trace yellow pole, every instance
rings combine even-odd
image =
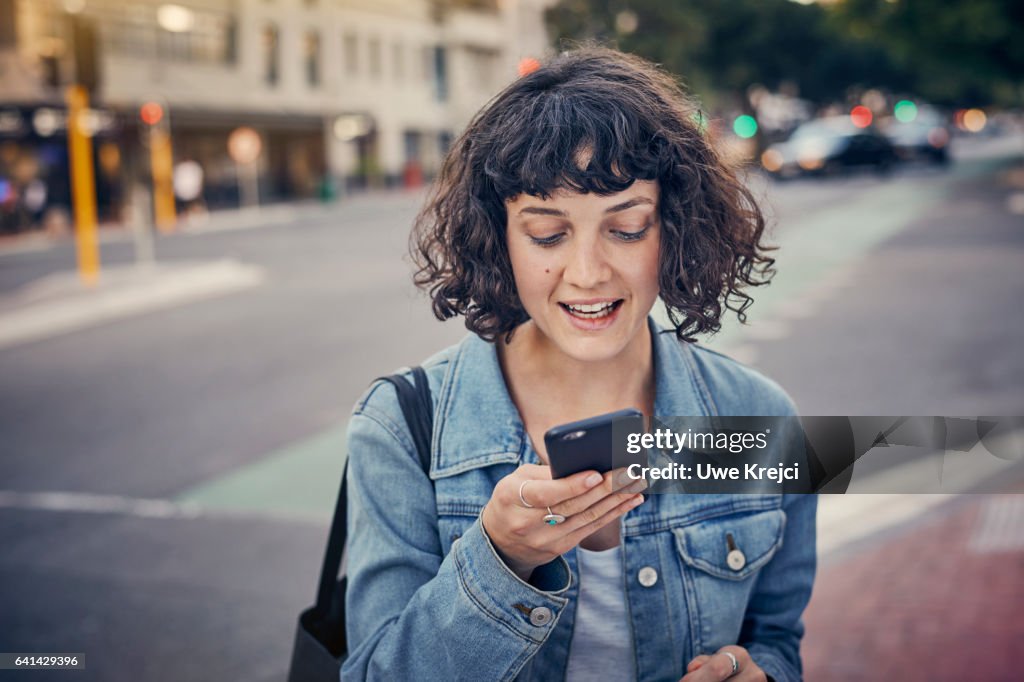
[[[92,142],[84,127],[84,117],[88,107],[88,94],[83,86],[73,85],[66,90],[66,100],[68,107],[67,135],[68,139],[78,268],[82,282],[89,286],[97,284],[100,272],[100,265],[97,229],[96,195],[93,169]]]
[[[151,172],[153,183],[153,194],[155,221],[159,230],[164,233],[169,233],[174,231],[176,223],[176,214],[173,187],[173,168],[172,147],[169,133],[163,125],[156,125],[151,128],[150,142]]]

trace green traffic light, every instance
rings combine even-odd
[[[913,121],[916,119],[918,112],[917,106],[912,101],[906,100],[901,100],[894,106],[894,115],[897,120],[901,122],[908,123]]]
[[[752,137],[756,134],[758,126],[756,121],[752,116],[746,115],[741,115],[735,119],[733,126],[734,133],[741,138],[747,139]]]

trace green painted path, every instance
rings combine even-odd
[[[203,508],[239,512],[249,512],[301,520],[328,521],[335,505],[344,460],[346,424],[342,423],[271,453],[251,464],[239,468],[187,490],[175,497],[173,501],[195,503]]]

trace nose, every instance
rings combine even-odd
[[[604,250],[598,239],[576,239],[569,246],[563,278],[566,282],[580,289],[592,289],[610,279],[612,271]]]

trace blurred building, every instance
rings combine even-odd
[[[145,102],[159,102],[170,125],[175,163],[194,161],[202,168],[202,202],[211,208],[239,205],[239,168],[228,152],[227,137],[242,125],[259,134],[261,152],[255,164],[261,202],[325,196],[347,188],[417,183],[437,172],[442,154],[473,113],[514,76],[523,57],[540,56],[549,48],[542,14],[550,0],[181,0],[172,4],[148,0],[0,0],[0,206],[4,191],[24,193],[32,179],[44,178],[50,204],[67,202],[66,153],[63,95],[66,86],[77,81],[91,87],[101,213],[114,218],[127,183],[147,172],[146,133],[138,115]]]

